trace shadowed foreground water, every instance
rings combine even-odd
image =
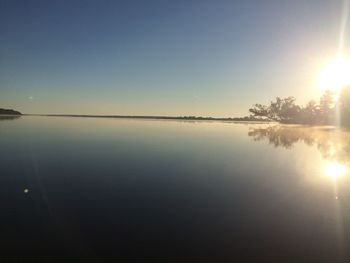
[[[348,171],[350,164],[350,132],[329,127],[314,128],[258,124],[147,120],[126,120],[95,118],[23,117],[0,120],[1,249],[0,262],[26,262],[34,257],[39,262],[67,262],[71,259],[100,262],[107,262],[112,258],[123,262],[152,261],[173,262],[240,262],[249,261],[264,262],[348,262],[350,230],[350,175]]]

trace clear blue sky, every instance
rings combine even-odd
[[[127,114],[158,115],[240,116],[248,114],[247,109],[256,102],[267,103],[272,97],[294,95],[301,104],[320,95],[314,81],[319,68],[338,52],[343,0],[263,0],[222,1],[218,0],[177,1],[137,1],[129,0],[125,1],[81,0],[32,1],[0,0],[0,107],[14,108],[26,113]],[[349,27],[345,33],[350,35]]]

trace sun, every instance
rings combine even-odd
[[[339,93],[342,88],[346,86],[350,85],[350,59],[344,57],[340,57],[327,64],[320,72],[319,77],[318,82],[319,80],[319,85],[322,91],[329,90],[334,92]]]

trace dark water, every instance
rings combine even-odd
[[[237,124],[233,123],[103,119],[84,118],[22,117],[14,120],[0,120],[0,215],[1,262],[26,262],[34,258],[38,262],[63,262],[83,260],[97,262],[141,262],[148,260],[167,262],[350,262],[350,175],[348,171],[350,163],[350,132],[328,127],[316,128],[255,124]]]

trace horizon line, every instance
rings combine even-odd
[[[79,117],[112,118],[122,118],[147,119],[169,119],[196,120],[226,120],[235,121],[246,120],[267,121],[263,119],[260,119],[262,120],[252,117],[248,116],[240,117],[215,117],[205,116],[207,117],[199,116],[173,116],[151,115],[104,115],[82,114],[21,114],[21,116],[36,116],[57,117]]]

